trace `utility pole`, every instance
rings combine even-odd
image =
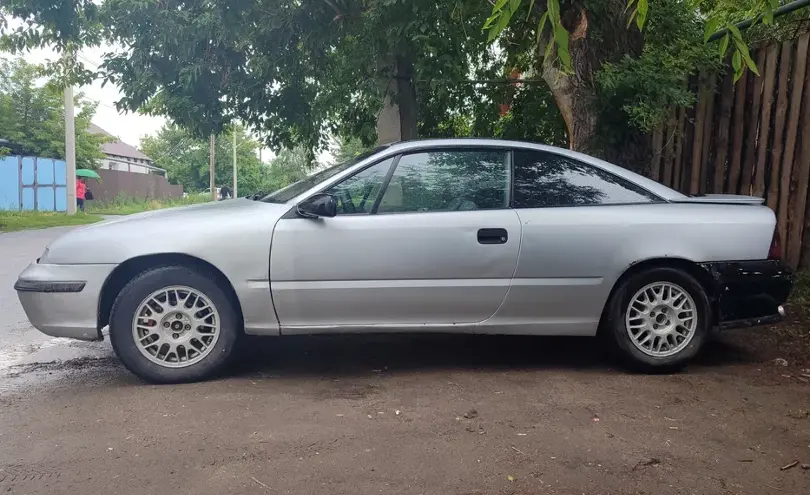
[[[232,198],[237,198],[237,150],[236,145],[237,141],[236,132],[236,127],[234,126],[232,130],[233,140],[233,185]]]
[[[210,135],[209,150],[209,163],[210,185],[211,193],[213,202],[218,200],[217,195],[215,183],[215,137],[213,133]]]
[[[68,215],[74,215],[77,209],[76,186],[75,138],[74,106],[73,91],[72,85],[67,85],[64,92],[65,122],[65,146],[66,168],[66,211]]]

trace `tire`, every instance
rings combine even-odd
[[[240,319],[232,301],[211,277],[194,269],[183,266],[162,266],[145,271],[134,278],[121,290],[112,307],[109,334],[113,349],[126,368],[143,380],[154,383],[180,383],[204,380],[222,371],[232,356],[242,333]],[[149,300],[160,312],[143,306]],[[144,317],[135,325],[136,312]],[[176,350],[172,356],[171,345]],[[167,350],[162,359],[162,350]],[[154,339],[155,344],[148,344]]]
[[[614,293],[606,309],[605,330],[606,336],[626,365],[635,370],[650,373],[662,373],[678,371],[696,356],[709,337],[711,328],[711,318],[710,303],[705,291],[696,279],[682,270],[671,268],[652,268],[633,275],[624,280]],[[692,324],[688,318],[689,312],[683,310],[691,304],[695,320]],[[667,291],[669,287],[669,304],[657,298],[666,299]],[[687,297],[674,296],[680,289]],[[655,292],[656,287],[662,289],[661,295]],[[643,289],[648,289],[646,295],[640,295]],[[675,323],[681,318],[684,325]],[[636,301],[632,310],[630,301]],[[645,307],[648,313],[640,312]],[[662,349],[656,353],[656,347]]]

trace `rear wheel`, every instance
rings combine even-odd
[[[711,325],[708,297],[700,283],[687,273],[677,269],[667,268],[653,268],[628,277],[615,292],[609,305],[606,324],[609,335],[616,348],[628,364],[643,371],[673,371],[681,368],[698,353],[708,336]]]
[[[139,275],[123,288],[112,308],[110,323],[110,337],[114,351],[129,370],[147,381],[158,383],[172,383],[202,380],[220,371],[227,363],[236,345],[240,332],[238,316],[229,298],[210,277],[185,266],[164,266],[149,270]]]

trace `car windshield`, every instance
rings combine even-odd
[[[321,182],[330,178],[371,156],[387,148],[389,146],[381,146],[361,154],[351,159],[320,171],[300,181],[296,182],[263,197],[261,201],[273,203],[284,203],[314,187]]]

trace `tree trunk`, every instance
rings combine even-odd
[[[405,140],[415,139],[417,135],[417,105],[415,89],[413,81],[413,64],[409,57],[401,56],[391,57],[383,62],[386,66],[380,79],[381,89],[384,98],[383,108],[377,118],[377,124],[378,144],[384,144]]]
[[[607,115],[600,111],[595,80],[596,73],[605,62],[616,61],[625,55],[638,56],[643,46],[643,36],[634,25],[627,27],[626,0],[605,0],[587,8],[584,1],[573,1],[562,13],[562,22],[569,34],[569,48],[572,70],[571,75],[562,73],[555,57],[543,60],[542,77],[549,86],[566,125],[570,149],[597,156],[622,166],[648,174],[651,154],[651,146],[647,135],[629,126],[625,116]],[[591,43],[589,35],[598,32],[597,41]]]

